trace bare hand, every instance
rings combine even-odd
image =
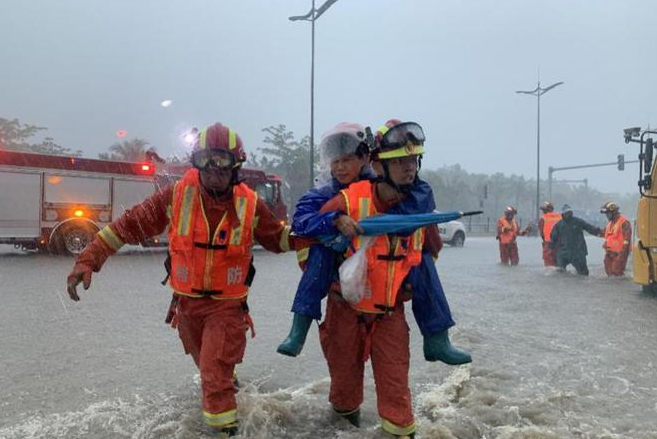
[[[71,299],[75,301],[79,301],[79,297],[77,293],[77,285],[83,282],[83,288],[87,291],[91,283],[92,269],[86,265],[80,264],[76,264],[71,273],[67,278],[67,290],[69,295]]]
[[[363,233],[363,229],[359,226],[357,221],[350,217],[346,215],[341,215],[335,220],[334,224],[337,229],[344,235],[349,237],[353,237]]]

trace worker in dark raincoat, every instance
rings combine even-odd
[[[595,236],[600,236],[602,232],[601,229],[588,223],[580,218],[574,217],[572,209],[567,203],[562,209],[562,218],[554,227],[551,232],[550,238],[550,247],[556,250],[557,265],[561,271],[565,271],[567,265],[572,264],[579,275],[588,276],[589,272],[587,265],[586,257],[588,253],[585,238],[584,240],[583,229]]]

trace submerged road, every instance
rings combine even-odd
[[[588,237],[590,278],[543,269],[537,238],[520,238],[520,267],[499,266],[495,239],[470,237],[463,248],[445,248],[437,264],[457,325],[450,331],[454,343],[473,352],[473,365],[454,367],[423,361],[421,337],[409,311],[408,318],[411,329],[411,380],[419,438],[556,439],[657,439],[657,296],[645,294],[629,278],[609,279],[603,274],[601,240]],[[90,291],[82,291],[80,303],[71,302],[65,292],[65,278],[72,265],[72,259],[21,253],[0,245],[0,438],[204,438],[200,414],[199,377],[191,359],[183,354],[176,332],[162,323],[171,294],[162,285],[164,251],[130,251],[114,256],[94,278]],[[257,334],[248,344],[245,362],[237,368],[243,388],[238,396],[241,438],[380,438],[372,377],[368,366],[362,428],[358,430],[333,417],[327,400],[328,372],[319,348],[316,328],[312,328],[302,355],[295,359],[279,355],[274,350],[287,333],[291,319],[289,310],[300,274],[293,254],[275,255],[256,249],[257,275],[249,298]]]

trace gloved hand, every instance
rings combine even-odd
[[[74,268],[67,278],[67,290],[69,295],[71,299],[75,301],[79,301],[79,297],[77,293],[77,287],[82,281],[83,287],[86,291],[90,287],[92,274],[93,271],[92,268],[84,264],[75,264]]]

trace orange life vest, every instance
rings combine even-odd
[[[561,221],[562,215],[556,212],[549,212],[542,215],[543,223],[543,232],[544,242],[551,242],[550,236],[552,230],[558,221]]]
[[[376,236],[366,251],[367,265],[367,279],[368,285],[363,298],[357,303],[350,305],[359,312],[380,314],[392,312],[396,303],[397,295],[404,279],[412,267],[420,264],[422,247],[424,242],[424,228],[419,228],[409,236],[396,236],[382,235]],[[358,221],[366,217],[377,214],[373,201],[373,193],[375,186],[370,182],[366,180],[351,184],[347,189],[341,191],[346,201],[348,215]],[[362,246],[362,237],[357,236],[352,241],[353,247],[357,250]],[[353,254],[353,250],[347,250],[347,257]]]
[[[500,243],[507,244],[515,242],[516,237],[518,233],[519,229],[517,222],[513,218],[510,222],[503,215],[498,221],[502,228],[507,228],[508,230],[504,232],[500,232],[499,237]]]
[[[606,250],[619,253],[623,251],[626,244],[622,230],[623,223],[629,222],[625,216],[621,215],[615,222],[608,221],[605,231],[605,246]]]
[[[171,219],[168,234],[171,259],[171,270],[170,283],[176,294],[194,297],[211,297],[215,299],[238,299],[248,295],[247,279],[251,268],[254,220],[257,201],[257,194],[243,183],[233,186],[233,200],[240,225],[231,229],[226,212],[212,235],[201,199],[199,183],[199,173],[195,168],[186,172],[182,179],[175,186],[170,214]]]

